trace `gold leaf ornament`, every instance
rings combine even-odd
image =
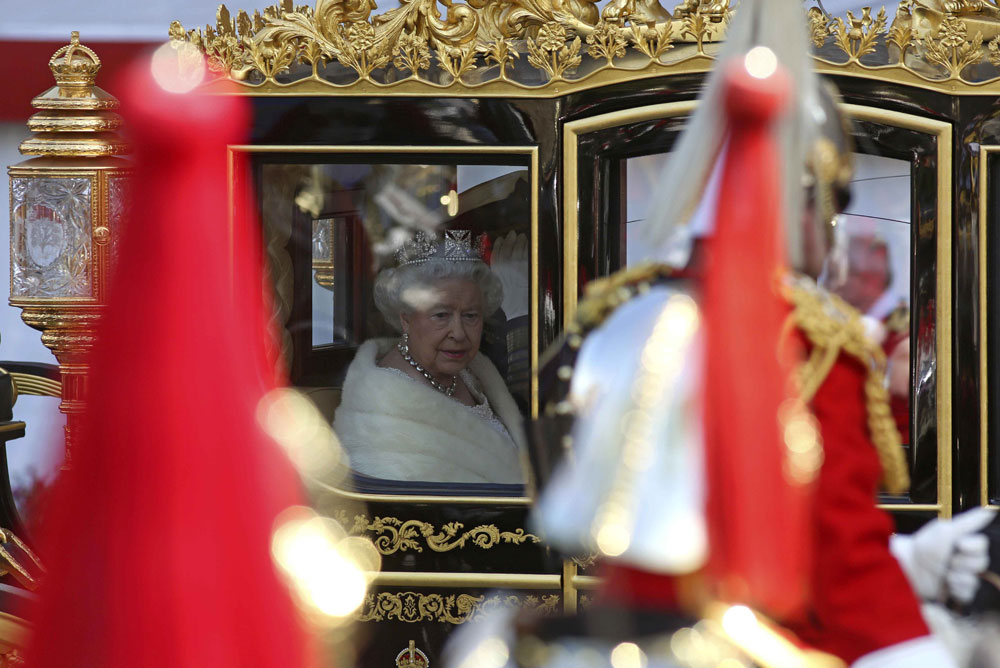
[[[384,45],[378,42],[376,30],[368,21],[358,21],[346,25],[343,29],[343,35],[340,41],[338,60],[344,65],[353,69],[364,79],[369,79],[372,71],[388,64],[391,59],[390,55],[385,49]]]
[[[913,43],[914,35],[912,28],[912,22],[913,20],[910,5],[908,0],[903,0],[897,8],[896,14],[887,34],[886,40],[887,44],[894,44],[900,51],[900,62],[905,56],[907,51]]]
[[[171,41],[186,41],[187,37],[187,34],[180,21],[175,20],[171,22],[168,31],[168,36]]]
[[[704,40],[709,35],[709,22],[719,20],[714,12],[708,13],[699,5],[693,13],[688,14],[683,17],[683,28],[680,36],[690,36],[696,40],[698,55],[705,55],[704,48]]]
[[[863,7],[861,17],[856,17],[851,10],[846,11],[847,23],[840,17],[835,18],[829,27],[839,48],[853,61],[875,51],[878,36],[884,31],[887,22],[887,18],[884,7],[881,8],[875,18],[871,18],[871,7]]]
[[[990,63],[996,67],[1000,67],[1000,35],[997,36],[988,43],[988,52],[987,56]]]
[[[463,74],[476,68],[475,60],[476,54],[475,44],[470,43],[463,46],[445,46],[437,50],[437,57],[441,67],[451,75],[455,81],[459,80]]]
[[[353,48],[359,51],[365,51],[371,48],[375,42],[375,31],[372,25],[365,21],[360,21],[349,24],[346,36],[348,41]]]
[[[813,7],[808,10],[807,15],[812,43],[818,48],[823,46],[829,33],[829,25],[830,21],[825,12],[817,7]]]
[[[977,31],[975,37],[970,41],[967,37],[967,26],[961,19],[955,16],[947,16],[941,24],[934,35],[921,41],[927,60],[942,66],[946,68],[951,78],[957,78],[965,67],[981,60],[984,56],[982,48],[982,33]]]
[[[486,58],[487,62],[492,62],[500,66],[500,79],[507,79],[506,67],[513,64],[515,59],[521,56],[514,46],[513,41],[507,38],[500,38],[489,44],[486,49]]]
[[[558,22],[552,21],[543,25],[534,40],[529,38],[526,42],[529,54],[528,62],[538,69],[545,71],[551,79],[561,79],[566,71],[579,65],[582,61],[580,54],[582,43],[578,36],[567,45],[568,36],[565,27]]]
[[[587,51],[592,57],[605,59],[608,66],[612,66],[614,58],[620,58],[625,56],[627,44],[624,31],[620,26],[615,23],[603,20],[586,38],[586,42],[589,46]]]
[[[246,45],[248,49],[252,65],[258,69],[265,78],[272,78],[288,70],[297,57],[297,47],[295,43],[290,41],[283,42],[278,40],[256,41],[246,37]]]
[[[562,48],[565,44],[567,37],[566,28],[559,23],[554,21],[545,24],[539,31],[536,40],[537,45],[545,51],[554,52]]]
[[[404,33],[400,38],[397,44],[397,54],[393,61],[394,66],[398,69],[410,72],[411,76],[417,77],[420,70],[427,70],[430,65],[430,51],[426,40],[419,35],[411,33]]]
[[[673,48],[672,32],[673,28],[671,21],[653,26],[647,26],[632,23],[631,28],[632,42],[638,49],[652,60],[658,60],[662,54]]]

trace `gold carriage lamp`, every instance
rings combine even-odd
[[[60,408],[67,416],[66,447],[69,454],[74,424],[82,411],[86,380],[86,354],[92,346],[94,327],[104,300],[109,266],[127,201],[130,173],[129,162],[121,157],[129,148],[118,134],[122,121],[116,111],[119,101],[93,84],[101,65],[96,53],[79,42],[79,33],[73,31],[70,44],[59,49],[48,62],[58,84],[35,98],[31,104],[39,111],[29,118],[28,126],[35,134],[19,145],[21,154],[33,157],[9,168],[11,219],[11,304],[21,308],[23,321],[42,332],[42,342],[52,350],[60,364],[63,393]]]

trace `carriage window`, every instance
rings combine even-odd
[[[258,164],[265,242],[275,289],[275,312],[283,327],[283,347],[294,383],[304,388],[332,423],[361,480],[410,484],[412,494],[451,483],[521,484],[522,416],[528,413],[530,393],[530,234],[532,200],[528,164],[410,164],[389,162],[303,164],[269,161]]]
[[[640,223],[646,220],[658,184],[662,178],[662,172],[670,154],[666,152],[629,158],[625,160],[623,175],[626,190],[624,239],[620,246],[624,251],[624,256],[621,260],[621,265],[626,266],[640,256],[637,246],[640,242],[637,232]]]
[[[863,314],[870,333],[881,345],[887,357],[891,408],[904,445],[909,445],[910,385],[910,344],[911,178],[909,161],[872,155],[855,154],[855,172],[851,187],[851,201],[843,214],[838,217],[842,258],[846,270],[841,277],[830,276],[828,287]]]
[[[855,153],[850,203],[844,213],[837,218],[839,248],[835,255],[839,269],[830,268],[820,280],[826,288],[839,296],[859,311],[870,334],[879,342],[887,357],[891,408],[904,445],[908,448],[910,441],[910,398],[912,385],[910,348],[911,204],[912,181],[910,161],[875,155]],[[619,245],[625,255],[619,259],[623,267],[638,256],[638,226],[650,213],[650,205],[669,153],[658,153],[625,159],[622,170],[625,199],[622,209],[626,223],[621,229],[624,236]]]

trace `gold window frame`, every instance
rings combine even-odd
[[[987,197],[989,155],[1000,154],[1000,145],[980,145],[979,150],[978,206],[979,262],[978,274],[979,284],[979,304],[980,312],[979,327],[980,431],[980,505],[995,509],[1000,509],[1000,505],[990,503],[989,484],[989,427],[988,412],[989,408],[988,355],[988,327],[989,313],[987,309],[988,304],[987,245],[987,216],[989,212]]]
[[[539,147],[530,145],[475,146],[444,146],[422,145],[393,146],[383,145],[302,145],[236,144],[227,146],[229,212],[230,258],[234,229],[232,216],[236,205],[235,179],[237,157],[241,154],[248,158],[256,154],[309,155],[355,155],[360,157],[369,154],[434,155],[510,155],[527,156],[529,161],[531,197],[530,210],[530,258],[529,303],[531,316],[530,325],[530,362],[531,366],[530,405],[532,420],[538,416],[539,398],[538,378],[539,338],[539,255],[538,248],[539,226]],[[528,496],[507,497],[413,494],[378,494],[357,492],[337,487],[329,487],[331,492],[345,499],[364,502],[398,502],[428,504],[530,506],[533,500]]]

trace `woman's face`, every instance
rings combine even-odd
[[[426,287],[409,289],[410,295],[404,294],[404,300],[414,306],[413,312],[400,316],[403,331],[409,335],[409,354],[430,373],[436,376],[454,376],[467,366],[478,352],[483,328],[483,299],[481,291],[475,282],[463,279],[443,279]]]

